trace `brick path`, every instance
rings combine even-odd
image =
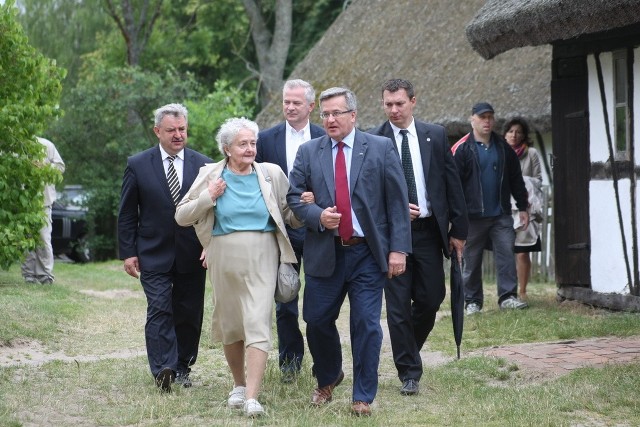
[[[553,375],[563,375],[574,369],[589,366],[602,366],[613,363],[640,362],[640,335],[631,337],[610,337],[542,343],[535,343],[516,345],[502,346],[483,349],[478,352],[484,355],[504,358],[517,364],[520,369],[537,371]]]

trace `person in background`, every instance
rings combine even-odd
[[[41,242],[36,249],[27,253],[24,261],[21,266],[22,275],[26,283],[36,283],[48,285],[52,284],[54,280],[53,270],[54,266],[54,255],[51,241],[52,223],[52,206],[57,197],[55,185],[51,184],[45,184],[44,189],[44,207],[46,218],[46,223],[40,230],[40,238]],[[45,165],[49,165],[56,169],[63,174],[65,170],[65,165],[63,160],[52,142],[44,138],[36,137],[38,141],[45,147],[45,157],[43,163]]]
[[[370,406],[377,393],[379,360],[382,341],[381,315],[383,291],[387,276],[396,276],[404,272],[406,255],[411,252],[411,236],[407,189],[399,157],[390,139],[361,132],[356,129],[357,105],[355,94],[346,88],[333,87],[320,94],[320,114],[327,135],[301,144],[289,175],[290,187],[287,200],[294,213],[305,222],[306,230],[304,243],[305,281],[303,317],[307,325],[307,338],[318,386],[312,394],[311,403],[317,407],[332,401],[333,391],[343,380],[341,342],[336,322],[347,294],[350,302],[350,335],[353,357],[353,382],[351,412],[358,417],[372,415]],[[301,196],[310,191],[316,200],[310,203]]]
[[[325,134],[324,128],[311,123],[309,117],[315,106],[315,91],[311,84],[303,80],[298,79],[286,81],[283,88],[283,101],[282,105],[285,121],[258,133],[256,162],[269,162],[279,165],[287,177],[292,168],[298,148],[302,143]],[[304,340],[298,324],[299,311],[298,306],[298,297],[288,303],[276,303],[276,323],[278,336],[279,358],[279,364],[282,374],[282,381],[288,383],[293,381],[301,368],[304,352]],[[303,228],[295,229],[287,226],[287,232],[298,261],[296,268],[299,270],[302,262],[305,231]]]
[[[500,309],[523,309],[528,307],[527,303],[517,298],[517,280],[514,251],[515,234],[510,199],[513,195],[517,205],[519,221],[526,228],[529,220],[527,209],[527,194],[517,156],[500,135],[494,132],[495,118],[493,106],[485,102],[479,102],[473,106],[470,120],[473,131],[460,139],[452,148],[462,185],[469,218],[469,230],[464,252],[465,258],[463,277],[467,316],[482,311],[484,301],[482,275],[482,262],[483,252],[489,238],[491,239],[496,267],[498,303]]]
[[[183,226],[193,225],[206,253],[206,263],[210,270],[210,278],[213,288],[213,305],[212,334],[214,341],[222,341],[225,357],[233,377],[234,385],[227,402],[228,407],[242,409],[248,417],[257,417],[265,413],[258,397],[272,343],[272,310],[279,262],[296,263],[296,257],[287,235],[285,224],[298,228],[303,225],[293,214],[285,201],[289,185],[286,175],[277,164],[255,162],[258,125],[246,118],[232,118],[224,122],[216,137],[220,151],[225,157],[219,162],[203,167],[176,211],[176,221]]]
[[[385,292],[387,320],[395,365],[402,385],[400,393],[404,395],[418,395],[423,368],[420,352],[435,323],[437,313],[446,294],[443,253],[448,259],[452,251],[458,256],[454,262],[461,260],[468,228],[466,206],[459,177],[453,157],[450,151],[446,131],[443,127],[413,119],[413,110],[417,102],[413,86],[408,80],[392,79],[385,82],[382,87],[382,106],[389,120],[370,132],[376,135],[386,136],[396,143],[409,189],[409,213],[411,217],[412,251],[407,257],[406,272],[387,280]]]
[[[520,117],[515,117],[505,123],[503,135],[506,141],[516,153],[520,162],[521,169],[528,195],[528,211],[530,219],[528,226],[523,229],[516,228],[515,250],[516,258],[516,267],[519,286],[519,299],[527,299],[527,286],[531,272],[531,265],[530,252],[541,252],[541,244],[540,233],[542,218],[542,192],[541,188],[542,182],[542,173],[539,152],[533,147],[533,143],[529,137],[529,127],[526,121]],[[512,204],[516,201],[512,200]]]
[[[151,372],[161,391],[170,392],[172,382],[188,388],[192,385],[189,375],[192,365],[196,362],[203,318],[206,271],[200,259],[202,248],[193,229],[179,226],[174,219],[176,205],[193,182],[201,166],[213,162],[210,158],[186,147],[187,143],[188,111],[182,104],[168,104],[155,110],[154,132],[159,140],[158,145],[128,158],[123,178],[118,220],[119,257],[124,260],[124,269],[131,277],[139,278],[147,299],[147,317],[145,327],[146,349]]]

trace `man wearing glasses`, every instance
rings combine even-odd
[[[371,405],[377,392],[379,358],[382,340],[380,321],[383,291],[387,277],[396,276],[404,272],[406,255],[411,252],[411,236],[407,189],[400,160],[390,139],[361,132],[355,128],[357,113],[357,97],[348,89],[335,87],[326,90],[320,94],[320,114],[327,135],[301,145],[289,176],[291,185],[287,200],[294,213],[305,222],[307,231],[304,244],[305,264],[305,284],[303,317],[307,325],[307,340],[313,360],[318,386],[312,394],[312,404],[318,407],[331,401],[333,389],[343,381],[341,342],[335,322],[347,294],[350,302],[350,330],[354,373],[351,411],[355,415],[371,415]],[[308,204],[301,200],[302,192],[312,191],[316,200]]]

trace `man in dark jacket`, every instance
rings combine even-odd
[[[154,131],[159,141],[158,145],[128,158],[123,178],[118,222],[119,256],[124,262],[124,270],[131,276],[139,279],[147,299],[147,318],[145,326],[145,338],[149,367],[158,387],[167,392],[171,391],[172,381],[183,387],[190,387],[192,383],[189,377],[190,367],[196,362],[203,319],[206,270],[202,266],[201,256],[202,248],[193,227],[181,227],[174,220],[176,205],[191,186],[202,166],[212,162],[210,158],[186,147],[187,141],[187,108],[180,104],[168,104],[155,110]]]
[[[322,136],[326,133],[323,128],[310,122],[310,115],[315,106],[315,91],[311,84],[303,80],[297,79],[285,82],[283,89],[283,109],[284,121],[268,129],[262,131],[258,133],[256,162],[268,162],[278,164],[287,176],[292,167],[299,146],[308,140]],[[289,383],[293,381],[301,368],[304,354],[304,340],[298,324],[299,313],[298,306],[298,297],[288,303],[276,303],[276,321],[279,350],[279,364],[282,374],[282,382]],[[298,261],[296,267],[299,271],[302,260],[305,228],[294,229],[287,226],[287,232]]]
[[[467,316],[479,312],[483,307],[482,262],[483,251],[490,237],[496,265],[498,302],[501,309],[524,309],[529,305],[517,298],[517,279],[514,254],[515,234],[513,219],[511,213],[510,196],[513,195],[519,211],[521,225],[526,228],[529,220],[527,210],[527,193],[517,156],[500,135],[492,131],[495,121],[493,106],[485,102],[480,102],[473,106],[471,120],[472,132],[466,135],[451,148],[459,171],[467,206],[469,218],[469,230],[464,252],[466,262],[463,272]]]
[[[401,79],[390,79],[382,85],[383,109],[389,120],[370,132],[377,135],[385,136],[394,141],[401,159],[409,191],[409,211],[411,219],[412,253],[407,255],[407,272],[386,280],[385,291],[387,320],[395,364],[402,386],[399,392],[404,395],[414,395],[419,393],[419,382],[424,371],[420,352],[435,323],[437,313],[446,293],[443,255],[449,257],[453,249],[458,257],[462,257],[468,226],[466,207],[458,172],[450,151],[445,129],[441,126],[414,120],[413,110],[417,102],[413,86],[409,81]]]

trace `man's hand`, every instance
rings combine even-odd
[[[526,230],[528,226],[529,222],[529,215],[527,211],[520,211],[519,213],[519,217],[521,225],[521,229],[524,230]]]
[[[463,254],[465,243],[467,241],[450,237],[449,240],[449,251],[451,252],[455,251],[457,258],[458,263],[461,264],[463,259]]]
[[[337,208],[334,206],[327,208],[321,213],[320,220],[321,225],[325,228],[330,230],[338,228],[340,222],[341,214],[337,212]]]
[[[409,209],[410,219],[412,221],[419,217],[420,213],[420,209],[418,205],[410,203],[409,205]]]
[[[138,257],[131,257],[124,260],[124,269],[126,273],[135,278],[138,279],[140,270],[139,269]]]
[[[388,270],[387,277],[392,278],[393,276],[397,276],[404,273],[406,268],[406,254],[399,252],[390,252],[389,255]]]

